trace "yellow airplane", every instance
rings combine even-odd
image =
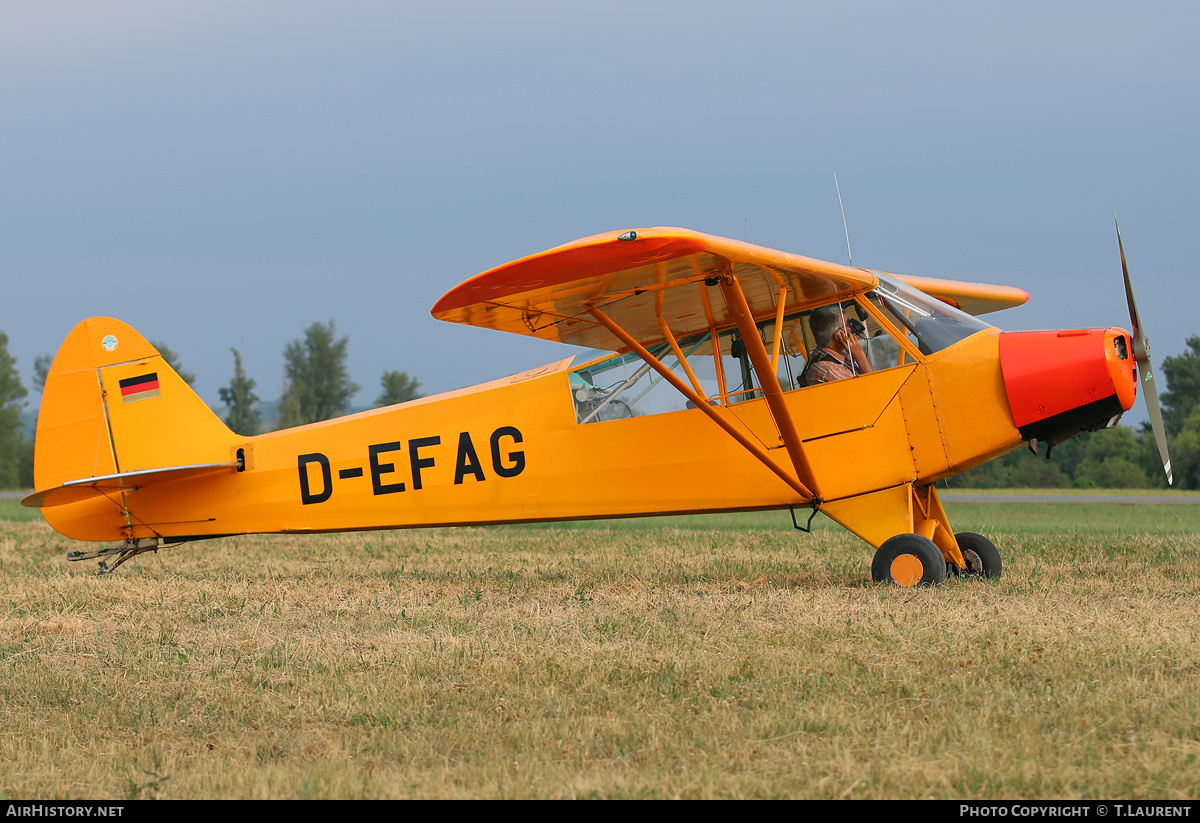
[[[780,509],[821,511],[875,548],[872,578],[904,585],[938,584],[950,573],[999,577],[1001,554],[985,536],[954,532],[933,484],[1028,443],[1054,445],[1082,431],[1110,426],[1134,403],[1138,367],[1145,387],[1151,379],[1148,351],[1125,276],[1134,334],[1116,328],[1004,333],[976,316],[1027,301],[1021,289],[889,274],[830,263],[678,228],[652,228],[595,235],[500,266],[458,285],[433,306],[433,317],[602,350],[578,364],[568,359],[485,384],[332,420],[251,437],[233,434],[139,333],[119,320],[95,316],[76,325],[58,351],[47,378],[37,427],[34,493],[27,498],[57,531],[76,540],[121,542],[101,550],[70,552],[69,559],[100,559],[100,574],[138,554],[197,539],[248,533],[306,533]],[[1146,398],[1170,475],[1156,399],[1150,384]]]

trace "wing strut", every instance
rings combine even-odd
[[[759,444],[755,443],[739,430],[718,409],[713,407],[690,386],[685,383],[627,332],[599,309],[592,305],[588,312],[626,346],[633,351],[698,408],[703,411],[719,426],[749,452],[805,499],[811,501],[817,498],[798,478],[776,463]],[[763,345],[755,333],[753,337],[761,350]]]
[[[772,357],[768,353],[759,335],[754,318],[737,278],[727,274],[720,279],[720,286],[737,326],[744,345],[756,372],[771,414],[801,482],[809,485],[815,494],[810,496],[820,497],[819,485],[783,396]],[[773,348],[777,359],[782,325],[781,321],[785,293],[781,290]]]

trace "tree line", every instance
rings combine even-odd
[[[1083,434],[1054,447],[1050,461],[1023,448],[948,480],[949,487],[1118,488],[1166,488],[1166,482],[1153,435],[1147,422],[1136,429],[1120,425],[1109,431]],[[347,367],[348,337],[338,337],[332,320],[326,324],[314,323],[284,349],[285,389],[273,419],[264,422],[254,380],[246,375],[240,353],[233,348],[234,374],[229,384],[218,391],[226,409],[224,420],[234,432],[246,436],[327,419],[346,413],[359,387],[350,380]],[[1175,474],[1175,489],[1200,489],[1200,336],[1189,336],[1184,353],[1164,358],[1158,370],[1168,388],[1159,395]],[[25,433],[20,417],[28,392],[22,384],[4,332],[0,331],[0,489],[32,488],[33,441]],[[418,398],[419,382],[402,371],[385,371],[380,379],[381,392],[375,401],[376,408]],[[190,384],[196,377],[182,367],[175,353],[163,344],[151,341],[176,372]],[[52,359],[47,355],[34,358],[34,390],[42,390]]]
[[[254,392],[257,382],[246,374],[240,352],[233,348],[234,374],[228,385],[219,388],[219,397],[225,408],[224,421],[234,433],[248,436],[337,417],[350,411],[351,400],[362,389],[349,378],[348,361],[349,336],[338,337],[333,321],[311,324],[301,337],[287,344],[284,350],[284,390],[275,414],[264,420],[260,397]],[[20,417],[29,392],[21,382],[15,359],[8,351],[9,336],[0,330],[0,489],[32,488],[34,444]],[[421,398],[419,381],[402,371],[384,371],[380,381],[381,391],[375,400],[375,408]],[[150,341],[170,366],[189,386],[195,382],[195,374],[184,368],[175,352],[159,341]],[[35,392],[42,392],[53,358],[49,354],[34,358],[32,383]]]

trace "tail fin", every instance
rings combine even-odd
[[[157,350],[129,325],[114,319],[96,316],[77,324],[60,348],[46,378],[37,427],[34,474],[36,492],[23,502],[40,507],[50,524],[61,533],[87,541],[134,537],[124,501],[131,477],[141,477],[139,485],[184,474],[232,467],[231,449],[239,440],[163,359]]]

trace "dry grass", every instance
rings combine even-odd
[[[1127,527],[1121,535],[1034,533],[1023,527],[998,539],[1008,568],[1001,582],[953,581],[938,590],[902,590],[868,584],[870,550],[837,529],[806,536],[756,526],[682,530],[657,523],[373,533],[342,536],[234,538],[146,555],[103,579],[61,559],[70,545],[37,522],[0,522],[0,796],[10,798],[801,797],[824,798],[1190,798],[1200,795],[1200,727],[1197,514],[1169,510],[1179,528]]]

